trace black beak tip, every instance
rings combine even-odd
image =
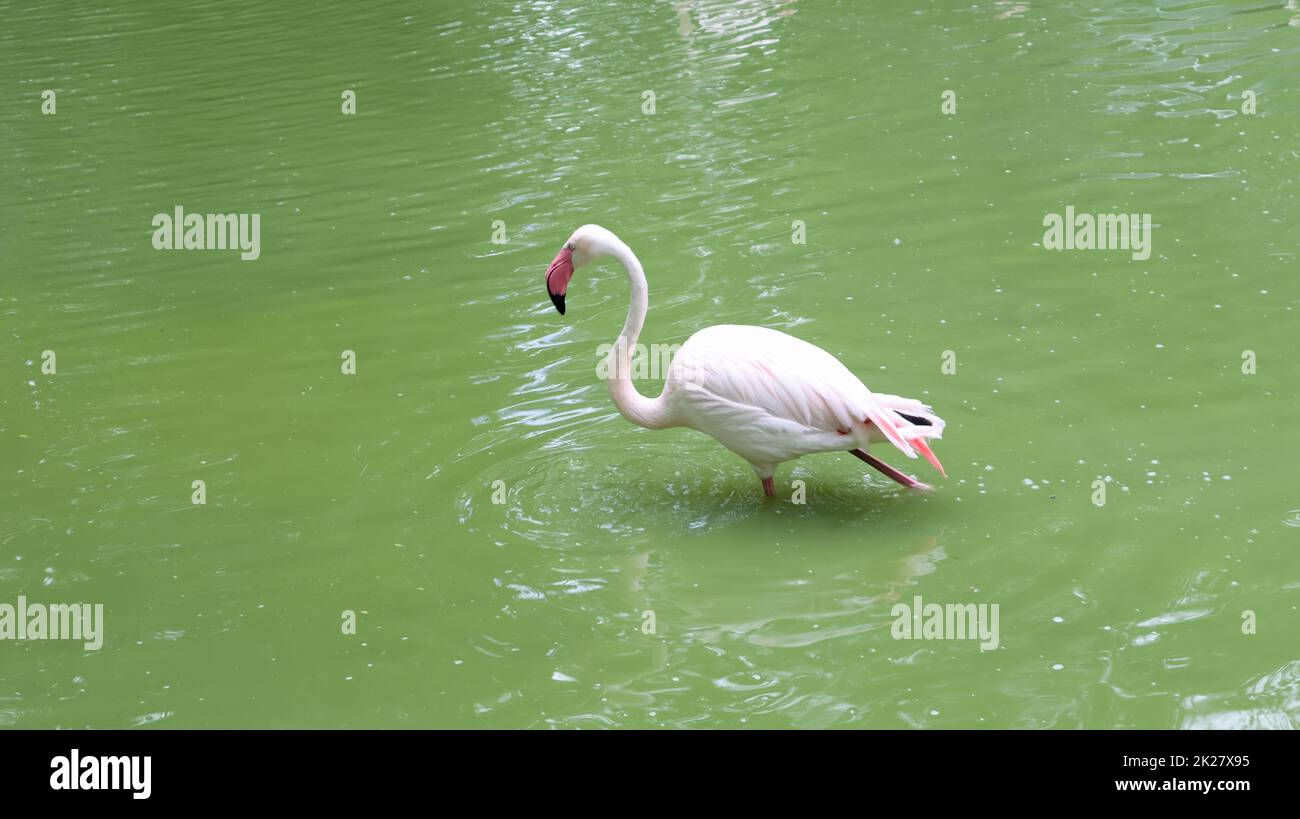
[[[560,315],[564,315],[566,310],[565,303],[565,295],[561,294],[549,293],[549,290],[548,293],[555,307]]]

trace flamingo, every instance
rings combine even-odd
[[[946,473],[926,441],[941,438],[945,423],[919,400],[872,392],[833,355],[812,344],[772,328],[738,325],[716,325],[697,331],[682,345],[669,366],[662,392],[656,399],[642,396],[631,383],[631,361],[648,309],[648,288],[643,268],[633,251],[612,232],[590,223],[574,231],[545,272],[547,293],[560,315],[566,314],[566,290],[576,269],[610,255],[623,265],[630,281],[631,299],[624,326],[603,364],[612,401],[625,420],[649,429],[688,427],[709,435],[753,466],[766,496],[775,496],[774,473],[778,465],[808,454],[845,450],[907,488],[928,489],[932,487],[868,454],[871,443],[888,442],[912,459],[919,453],[946,478]]]

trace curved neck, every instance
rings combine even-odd
[[[648,307],[648,286],[641,264],[628,246],[618,240],[610,249],[610,253],[626,268],[630,284],[631,298],[624,326],[609,355],[607,370],[609,374],[608,385],[612,401],[623,417],[636,424],[653,430],[671,426],[670,411],[665,405],[663,394],[653,399],[642,396],[631,382],[631,362],[644,322]]]

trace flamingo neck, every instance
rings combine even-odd
[[[669,409],[665,404],[663,393],[658,398],[646,398],[637,391],[631,380],[632,360],[648,309],[648,286],[642,266],[630,248],[620,241],[616,241],[609,251],[626,269],[631,289],[631,298],[625,323],[607,359],[608,387],[614,405],[627,420],[642,427],[657,429],[670,426]]]

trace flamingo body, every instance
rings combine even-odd
[[[631,353],[642,328],[648,303],[644,272],[634,254],[613,233],[592,224],[576,230],[547,271],[547,290],[560,313],[574,268],[604,255],[615,255],[627,269],[633,293],[626,323],[611,353],[609,388],[616,407],[632,422],[652,429],[685,426],[707,434],[751,464],[768,494],[774,494],[773,475],[777,465],[813,453],[847,450],[904,485],[928,489],[924,484],[866,453],[870,444],[887,441],[913,459],[920,454],[942,473],[943,469],[926,442],[941,437],[945,423],[919,400],[873,393],[834,356],[813,344],[770,328],[740,325],[716,325],[698,331],[689,338],[671,362],[662,394],[652,400],[639,395],[629,380]]]
[[[809,342],[770,328],[739,325],[717,325],[698,331],[682,346],[669,369],[665,393],[679,424],[708,434],[752,465],[760,478],[771,477],[777,465],[808,454],[866,448],[873,443],[890,440],[874,419],[889,425],[904,452],[915,458],[907,439],[940,438],[944,423],[921,402],[890,395],[875,395],[834,356]],[[928,427],[906,421],[899,412],[930,421]]]

